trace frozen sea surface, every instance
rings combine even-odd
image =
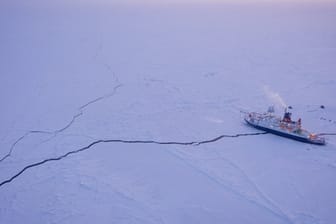
[[[264,111],[273,103],[281,116],[281,101],[292,106],[294,119],[302,118],[304,127],[317,133],[336,133],[336,28],[336,3],[228,4],[145,5],[137,4],[65,4],[49,5],[19,4],[15,2],[0,3],[0,101],[1,106],[0,127],[0,223],[245,223],[327,224],[336,222],[336,196],[336,136],[326,136],[328,144],[322,147],[302,143],[268,134],[245,136],[240,135],[259,132],[244,124],[240,110]]]

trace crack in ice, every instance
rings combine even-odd
[[[119,84],[114,87],[112,92],[108,94],[102,96],[90,101],[87,103],[83,105],[78,108],[78,112],[74,115],[73,116],[70,122],[66,124],[63,128],[58,129],[54,131],[50,131],[30,130],[28,131],[16,140],[11,146],[7,154],[3,156],[0,160],[0,162],[2,162],[12,155],[12,153],[17,144],[30,135],[35,134],[43,134],[52,135],[52,137],[42,142],[46,142],[49,141],[60,133],[63,132],[72,126],[73,123],[80,117],[84,114],[84,110],[90,105],[102,100],[113,96],[119,88],[123,86],[122,84]],[[117,77],[116,80],[118,81]]]
[[[114,95],[116,93],[117,89],[123,86],[122,84],[118,84],[118,85],[114,87],[113,91],[111,93],[95,98],[97,99],[92,100],[85,104],[80,107],[79,106],[79,110],[81,110],[81,111],[90,105],[97,102],[110,97]]]
[[[33,163],[27,166],[26,166],[20,171],[16,174],[10,178],[0,183],[0,187],[6,184],[11,182],[22,174],[29,169],[33,168],[34,167],[40,166],[48,162],[61,160],[73,154],[75,154],[89,149],[95,145],[102,143],[113,143],[136,144],[147,144],[170,145],[174,145],[195,146],[199,146],[199,145],[212,143],[220,140],[223,138],[235,138],[247,136],[251,136],[264,135],[269,133],[267,132],[257,132],[255,133],[246,133],[231,135],[221,135],[215,138],[209,140],[199,141],[182,142],[172,141],[166,141],[160,142],[162,141],[146,140],[127,140],[117,139],[97,140],[95,141],[86,146],[79,149],[68,152],[60,156],[52,158],[45,159],[39,162]]]

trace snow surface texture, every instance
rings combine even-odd
[[[265,111],[272,103],[280,116],[284,104],[291,105],[294,119],[301,117],[305,128],[320,133],[336,133],[336,28],[336,5],[331,3],[317,4],[241,4],[152,6],[148,5],[71,5],[47,7],[0,2],[0,101],[1,105],[0,130],[0,223],[243,223],[273,223],[318,224],[336,223],[336,136],[327,135],[327,146],[315,146],[263,133],[245,125],[240,111]]]

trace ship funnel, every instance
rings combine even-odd
[[[274,106],[269,106],[267,112],[270,113],[274,113],[275,111]]]

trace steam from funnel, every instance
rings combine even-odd
[[[279,94],[271,90],[269,86],[263,86],[263,89],[267,97],[277,106],[283,109],[287,108],[287,106],[285,102]]]

